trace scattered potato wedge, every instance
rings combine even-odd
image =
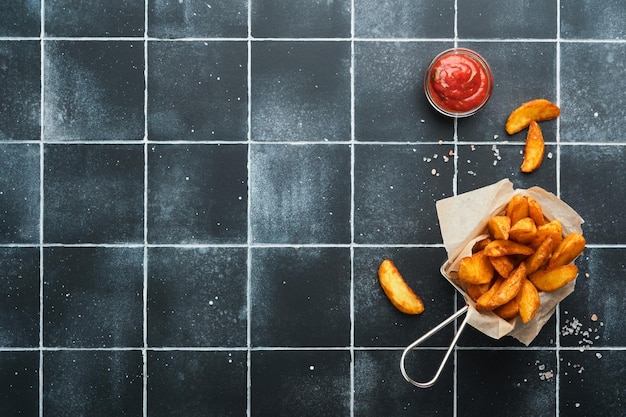
[[[549,292],[557,290],[576,278],[578,271],[578,267],[572,264],[568,264],[551,269],[541,270],[529,275],[529,279],[539,291]]]
[[[539,168],[543,161],[545,148],[545,143],[541,129],[539,125],[535,120],[531,120],[529,126],[524,149],[523,160],[521,167],[521,172],[529,173],[534,171]]]
[[[532,282],[525,278],[523,281],[521,289],[515,299],[518,305],[520,318],[523,324],[530,322],[537,312],[540,306],[540,298],[538,290]]]
[[[485,284],[491,282],[494,275],[494,269],[489,259],[485,254],[483,250],[479,252],[464,258],[460,261],[458,273],[459,279],[467,283],[474,284]]]
[[[519,132],[529,126],[531,121],[536,121],[536,122],[554,119],[560,115],[560,110],[557,105],[545,99],[535,99],[524,103],[522,105],[511,112],[506,122],[505,127],[506,132],[511,135]]]
[[[581,254],[586,244],[586,240],[582,235],[575,233],[571,233],[563,239],[556,248],[549,261],[548,266],[549,269],[568,264]]]
[[[406,282],[394,264],[390,259],[385,259],[381,264],[378,271],[379,281],[385,293],[393,305],[402,312],[408,314],[421,314],[424,310],[424,305],[420,297],[416,295]]]

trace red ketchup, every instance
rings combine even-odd
[[[426,72],[424,83],[424,87],[426,95],[431,104],[440,112],[449,116],[462,117],[473,115],[488,102],[493,86],[493,77],[487,62],[478,54],[470,50],[462,48],[455,48],[443,52],[434,58]]]

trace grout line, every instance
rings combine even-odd
[[[144,0],[144,34],[143,39],[144,61],[144,134],[143,142],[144,158],[144,186],[143,227],[143,328],[143,340],[142,357],[143,361],[142,402],[143,417],[148,417],[148,310],[148,264],[149,260],[148,253],[148,162],[148,60],[148,16],[149,0]]]
[[[251,104],[252,100],[252,96],[251,92],[252,82],[251,78],[252,70],[251,60],[252,54],[252,9],[251,2],[248,0],[247,9],[247,37],[246,41],[247,51],[247,154],[247,249],[247,262],[246,269],[247,273],[246,284],[246,387],[246,409],[247,417],[252,417],[251,393],[252,381],[251,369],[252,355],[251,326],[251,322],[252,314],[251,310],[252,304],[251,300],[252,294],[252,239],[251,216],[251,198],[252,152],[252,108]]]
[[[350,391],[349,395],[350,399],[350,417],[354,417],[355,413],[355,368],[356,366],[355,359],[355,285],[354,253],[355,249],[355,231],[354,227],[355,221],[355,144],[356,139],[355,118],[355,76],[356,72],[355,63],[355,0],[351,0],[351,25],[350,32],[351,36],[350,49],[350,136],[350,235],[350,292],[349,296],[350,322]]]
[[[555,417],[559,417],[560,413],[560,385],[561,381],[560,374],[560,352],[561,348],[560,331],[561,327],[560,316],[560,303],[558,303],[554,312],[555,316],[555,385]],[[561,11],[560,0],[556,0],[556,40],[555,49],[556,62],[555,75],[556,103],[560,109],[561,103],[561,81],[560,77],[561,73],[561,30],[560,23],[561,17],[560,13]],[[556,118],[556,159],[555,163],[556,175],[556,196],[561,199],[561,144],[560,135],[561,117]]]
[[[40,139],[39,144],[40,158],[39,163],[40,169],[39,178],[40,182],[39,227],[39,368],[38,391],[38,409],[39,417],[44,417],[43,401],[44,397],[43,393],[44,387],[44,304],[44,194],[45,151],[44,144],[45,137],[44,133],[45,109],[45,0],[42,0],[40,6],[40,94]]]

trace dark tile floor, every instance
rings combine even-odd
[[[626,326],[622,306],[626,293],[626,226],[624,222],[626,137],[626,4],[621,0],[440,1],[168,0],[27,0],[2,2],[0,9],[0,416],[302,416],[391,417],[409,415],[474,416],[626,416]],[[434,204],[437,200],[491,184],[507,177],[520,189],[538,185],[556,194],[582,215],[588,246],[581,259],[576,291],[566,299],[528,348],[508,336],[496,341],[469,327],[463,332],[451,360],[432,389],[417,389],[403,379],[398,365],[402,348],[456,311],[463,301],[438,272],[446,257]],[[432,111],[422,92],[425,65],[436,53],[455,45],[473,48],[490,62],[496,82],[491,102],[478,114],[468,119],[450,120]],[[548,145],[542,168],[530,175],[519,172],[524,133],[508,136],[503,125],[511,109],[537,96],[560,104],[561,118],[541,124]],[[390,305],[377,283],[376,270],[382,258],[392,258],[426,303],[426,312],[418,318],[401,314]],[[416,377],[429,380],[455,331],[449,326],[409,357],[408,367]]]

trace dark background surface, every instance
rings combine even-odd
[[[176,0],[22,0],[0,4],[0,416],[7,416],[486,416],[625,416],[626,330],[622,304],[626,294],[626,224],[624,218],[626,138],[626,4],[621,0],[434,1]],[[438,272],[445,258],[435,208],[437,200],[497,182],[508,177],[518,189],[538,185],[558,195],[582,215],[587,243],[575,292],[567,298],[528,348],[511,338],[493,340],[467,327],[455,352],[435,386],[421,391],[403,380],[398,365],[402,348],[456,311],[462,300]],[[472,48],[484,56],[494,71],[495,88],[488,106],[471,118],[456,121],[440,116],[428,106],[421,87],[424,69],[435,54],[454,45]],[[521,103],[540,96],[557,102],[562,110],[560,119],[541,124],[548,145],[543,166],[532,175],[519,172],[524,132],[508,137],[503,128],[508,113]],[[390,256],[426,303],[425,314],[412,318],[396,311],[384,296],[375,277],[379,262]],[[419,379],[430,379],[454,332],[451,326],[432,338],[409,359],[409,370]]]

